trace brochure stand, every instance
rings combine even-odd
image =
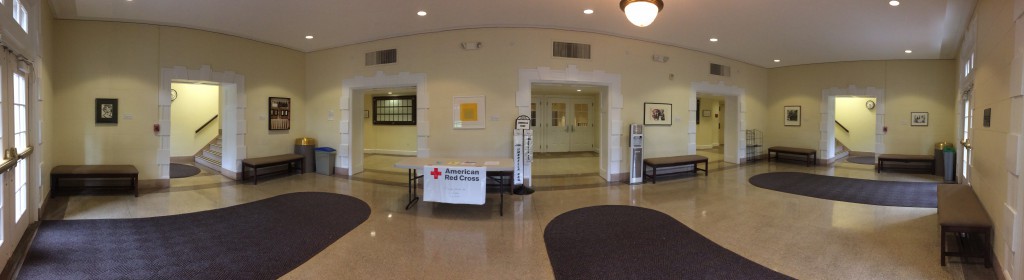
[[[519,195],[528,195],[533,193],[534,191],[531,187],[532,148],[533,140],[530,116],[522,115],[517,117],[513,135],[514,141],[513,162],[514,166],[513,181],[514,186],[513,193]]]

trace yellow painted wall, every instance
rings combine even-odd
[[[724,101],[722,98],[708,97],[701,97],[700,112],[698,112],[700,117],[700,122],[697,126],[697,147],[699,148],[725,144],[719,141],[721,137],[719,127],[722,119],[722,115],[719,111],[721,106]],[[709,116],[704,116],[702,112],[706,110],[712,114]]]
[[[574,64],[581,71],[602,71],[621,75],[624,106],[622,113],[623,128],[630,123],[642,123],[643,102],[672,103],[675,118],[672,126],[651,126],[646,129],[645,155],[653,157],[685,154],[688,134],[687,112],[692,94],[691,84],[697,81],[723,82],[746,89],[747,126],[757,128],[765,126],[760,116],[764,113],[767,78],[765,69],[712,55],[674,47],[590,33],[542,29],[512,28],[488,28],[450,31],[393,38],[310,53],[307,57],[307,103],[315,113],[339,109],[342,80],[358,76],[371,77],[379,70],[389,76],[404,72],[425,74],[429,101],[430,111],[425,117],[430,120],[429,150],[432,156],[511,156],[512,146],[511,132],[517,112],[515,105],[519,69],[534,69],[541,67],[563,70]],[[485,130],[452,130],[452,96],[485,95],[488,119]],[[551,57],[552,40],[593,44],[591,60]],[[398,49],[398,64],[364,66],[364,52],[390,48]],[[337,123],[309,122],[309,130],[324,143],[340,143]],[[733,77],[723,78],[707,74],[710,62],[731,65]],[[480,50],[466,51],[459,48],[459,42],[480,41],[483,46]],[[668,63],[653,62],[650,57],[653,53],[671,57]],[[628,144],[624,135],[620,147]]]
[[[140,24],[68,20],[55,20],[54,45],[74,47],[57,47],[54,53],[61,66],[53,70],[54,111],[61,113],[53,115],[53,164],[131,164],[140,169],[140,179],[155,179],[158,175],[156,160],[160,143],[151,126],[157,122],[157,97],[161,67],[184,66],[194,70],[206,65],[219,72],[232,71],[246,77],[246,145],[249,158],[292,152],[295,137],[307,136],[304,118],[293,119],[292,130],[269,132],[266,118],[268,96],[292,98],[293,113],[306,117],[303,56],[300,52],[223,34],[190,29]],[[115,125],[99,125],[94,123],[92,104],[95,98],[119,98],[119,123]]]
[[[943,141],[953,141],[955,126],[953,118],[955,109],[954,103],[956,78],[954,60],[896,60],[892,61],[867,61],[827,63],[774,68],[769,70],[769,111],[765,142],[768,147],[775,145],[817,149],[820,136],[822,90],[833,87],[845,88],[854,85],[862,89],[873,87],[885,90],[884,102],[886,107],[884,124],[888,127],[888,132],[884,137],[885,153],[929,155],[933,153],[934,144]],[[783,106],[802,106],[802,121],[800,126],[783,126]],[[910,126],[910,112],[930,112],[930,122],[928,126]]]
[[[876,113],[874,109],[868,109],[865,104],[868,101],[875,101],[875,98],[863,97],[836,97],[835,114],[836,121],[840,123],[847,128],[849,132],[844,131],[837,124],[835,132],[836,139],[848,147],[851,151],[875,153],[876,118]]]
[[[198,133],[194,132],[214,116],[219,114],[219,86],[213,85],[178,83],[172,83],[172,89],[177,90],[177,98],[171,103],[171,121],[170,144],[172,157],[193,156],[210,142],[217,137],[221,122],[219,117]]]
[[[36,103],[40,106],[29,110],[38,110],[40,114],[41,125],[39,128],[41,145],[35,153],[38,153],[39,179],[37,187],[38,203],[33,205],[42,205],[42,201],[49,195],[49,178],[46,174],[52,169],[54,149],[52,144],[54,137],[53,125],[54,121],[54,89],[52,81],[55,69],[55,61],[54,20],[51,13],[40,12],[40,36],[39,40],[40,50],[39,58],[33,66],[39,78],[38,84],[40,96],[43,101]],[[41,11],[49,11],[49,1],[40,1],[40,7]],[[30,172],[34,169],[29,168]]]
[[[364,95],[364,110],[369,110],[371,118],[356,117],[363,119],[364,127],[364,152],[369,153],[412,155],[416,154],[417,137],[415,125],[374,125],[372,119],[372,96],[368,95]]]

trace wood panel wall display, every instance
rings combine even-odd
[[[270,97],[269,100],[269,130],[290,130],[290,125],[291,112],[290,107],[290,98]]]

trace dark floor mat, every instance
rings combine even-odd
[[[871,165],[875,165],[875,157],[873,156],[851,156],[846,158],[847,162],[859,164]]]
[[[366,203],[350,196],[328,193],[304,192],[287,194],[258,201],[219,209],[179,215],[136,219],[50,220],[42,221],[19,274],[18,279],[276,279],[299,266],[363,222],[369,217],[370,209]]]
[[[937,207],[937,183],[883,181],[838,177],[795,172],[774,172],[756,175],[748,179],[750,183],[758,187],[794,194],[818,198],[857,203],[888,206],[933,208]]]
[[[170,163],[170,178],[181,178],[190,177],[198,174],[202,171],[200,169],[194,166],[182,164],[174,163]]]
[[[607,205],[589,207],[573,210],[555,217],[545,228],[544,239],[554,274],[556,279],[793,279],[745,258],[716,244],[668,215],[651,209],[629,206]]]

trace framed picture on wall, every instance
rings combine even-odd
[[[290,119],[291,115],[290,110],[290,98],[273,97],[269,97],[268,105],[269,111],[269,130],[290,130]]]
[[[481,129],[485,128],[485,123],[484,119],[485,113],[485,96],[455,96],[453,99],[453,129]]]
[[[785,126],[801,126],[801,106],[784,106],[784,112],[785,116],[784,123]]]
[[[644,103],[644,125],[672,125],[672,104],[664,103]]]
[[[928,126],[928,112],[911,112],[911,126]]]
[[[704,110],[702,111],[703,117],[711,117],[712,115],[711,110]]]
[[[117,124],[118,122],[117,115],[118,117],[118,99],[102,98],[97,98],[95,101],[95,123],[102,123]]]

